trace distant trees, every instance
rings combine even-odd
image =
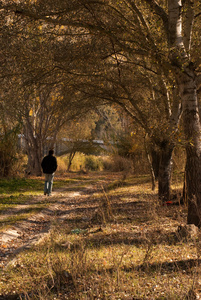
[[[33,91],[28,97],[26,104],[21,111],[21,115],[23,118],[23,131],[26,144],[26,149],[28,156],[28,165],[27,170],[28,174],[32,174],[41,175],[41,164],[42,156],[44,153],[44,147],[49,144],[49,148],[53,148],[56,140],[57,135],[59,131],[63,124],[67,121],[67,117],[66,106],[64,106],[64,101],[63,97],[59,92],[57,86],[51,85],[53,86],[46,86],[45,88],[41,86]]]

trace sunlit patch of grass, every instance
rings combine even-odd
[[[32,195],[36,193],[41,193],[42,190],[43,192],[44,182],[44,178],[42,177],[35,177],[31,178],[22,178],[4,179],[0,179],[0,194],[5,195],[11,194],[13,195],[26,194],[30,194]],[[81,181],[86,181],[87,179],[83,177],[67,178],[69,177],[57,177],[55,176],[54,182],[54,186],[55,188],[59,188],[67,185],[75,183],[79,183]]]
[[[1,179],[0,182],[0,212],[2,212],[7,209],[9,209],[22,204],[31,202],[34,198],[35,196],[39,196],[44,193],[43,192],[44,184],[44,179],[42,178],[33,178],[29,179],[23,178],[14,178],[9,180],[5,179]],[[54,184],[54,189],[58,189],[62,187],[66,187],[72,183],[76,183],[80,184],[80,180],[79,179],[65,178],[67,179],[62,178],[64,179],[55,179]],[[82,184],[83,188],[86,185]]]
[[[8,208],[18,204],[22,204],[26,202],[29,198],[27,196],[25,197],[24,195],[20,195],[20,198],[19,196],[15,196],[11,195],[13,196],[0,196],[0,210],[5,209],[3,208]]]
[[[132,176],[123,181],[121,180],[116,180],[103,188],[110,194],[116,194],[114,195],[120,194],[124,194],[124,196],[138,193],[142,195],[146,195],[149,194],[153,195],[157,193],[157,189],[154,191],[152,191],[152,187],[151,185],[150,178],[147,176],[142,176],[139,178],[137,178]]]
[[[0,214],[1,214],[5,211],[9,209],[15,208],[17,205],[21,205],[26,204],[30,202],[34,199],[33,196],[35,195],[31,195],[21,194],[19,195],[15,195],[7,196],[0,196]],[[41,201],[36,202],[35,200],[35,204],[36,204],[40,205]]]
[[[1,179],[0,182],[0,194],[13,194],[18,193],[27,192],[27,190],[32,191],[37,191],[41,190],[42,179],[41,178],[36,180],[36,179],[17,178],[12,178],[14,179]]]
[[[17,223],[17,222],[25,220],[31,216],[37,213],[38,213],[47,206],[47,202],[46,204],[41,204],[37,206],[35,205],[29,206],[29,207],[22,210],[20,210],[13,215],[5,217],[6,218],[0,219],[0,231],[1,231]]]

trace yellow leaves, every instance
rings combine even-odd
[[[29,112],[29,116],[33,116],[33,109],[31,108]]]

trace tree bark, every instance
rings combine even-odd
[[[69,155],[69,160],[67,170],[69,173],[71,165],[74,157],[76,153],[76,151],[74,150],[72,150]]]
[[[168,201],[170,198],[170,189],[171,181],[172,161],[172,155],[174,147],[175,146],[172,146],[167,143],[166,145],[165,141],[163,144],[162,142],[160,157],[159,173],[158,180],[158,192],[159,200],[163,202],[166,201]]]
[[[147,135],[145,135],[144,140],[144,142],[145,150],[148,162],[150,170],[151,177],[152,183],[152,188],[153,192],[155,190],[156,182],[155,171],[154,173],[153,163],[151,159],[151,157],[148,150],[146,139]]]
[[[157,152],[154,148],[153,150],[152,148],[151,153],[152,167],[154,172],[154,176],[157,181],[159,174],[160,158],[160,154],[158,150]]]
[[[169,29],[170,35],[169,39],[170,53],[170,60],[175,73],[175,76],[180,92],[183,110],[183,120],[186,143],[186,183],[188,207],[188,213],[187,220],[188,224],[193,224],[197,226],[201,226],[201,129],[198,105],[196,81],[196,77],[193,65],[189,54],[193,20],[194,16],[191,1],[185,1],[188,5],[186,8],[186,16],[187,20],[184,24],[185,26],[184,30],[185,34],[182,35],[182,1],[174,0],[168,0],[169,22]]]
[[[42,154],[41,143],[42,145],[41,139],[38,137],[34,136],[34,132],[33,132],[31,124],[28,122],[27,121],[25,128],[25,133],[26,147],[28,158],[28,162],[27,169],[26,173],[38,176],[41,176],[42,174],[41,166]]]
[[[188,224],[194,224],[197,226],[201,226],[201,130],[199,114],[197,96],[194,72],[188,68],[183,76],[183,82],[186,82],[183,86],[182,101],[183,99],[183,111],[184,129],[186,140],[186,153],[187,157],[186,164],[186,184],[188,204],[188,213],[187,220]]]
[[[30,148],[27,147],[28,160],[27,169],[26,173],[29,175],[33,175],[40,176],[42,175],[41,167],[41,163],[42,157],[39,156],[38,153],[37,149],[32,148],[28,147]]]

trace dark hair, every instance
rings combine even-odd
[[[53,155],[54,154],[54,150],[52,149],[49,150],[49,155]]]

